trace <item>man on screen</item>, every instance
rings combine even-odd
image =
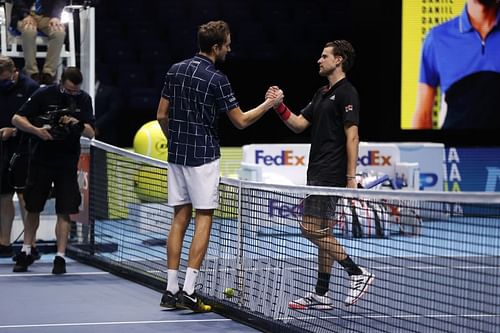
[[[453,19],[437,26],[431,30],[424,41],[421,60],[420,77],[416,111],[413,120],[413,129],[432,129],[432,111],[439,86],[444,95],[445,107],[441,107],[439,126],[444,129],[473,129],[500,128],[500,99],[497,94],[500,90],[500,25],[499,0],[468,0],[462,13]]]

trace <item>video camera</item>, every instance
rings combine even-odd
[[[32,124],[37,127],[50,126],[49,132],[52,136],[54,140],[65,140],[73,131],[73,126],[69,124],[64,124],[60,123],[61,117],[66,116],[74,116],[78,112],[73,108],[59,108],[59,106],[50,106],[49,110],[43,114],[38,116],[31,120]]]

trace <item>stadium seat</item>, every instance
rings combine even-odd
[[[6,56],[13,58],[23,58],[21,35],[19,31],[10,27],[10,17],[12,8],[12,4],[8,2],[0,2],[0,54]],[[76,66],[75,47],[75,33],[73,25],[69,22],[67,30],[68,36],[68,42],[64,44],[61,53],[61,58],[66,62],[68,66]],[[45,58],[47,54],[46,50],[47,40],[47,36],[39,31],[36,41],[39,51],[36,52],[36,57],[39,59]],[[67,6],[64,11],[72,12]]]

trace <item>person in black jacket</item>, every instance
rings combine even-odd
[[[80,155],[80,136],[84,136],[91,139],[94,135],[94,120],[91,97],[80,88],[83,80],[80,70],[75,67],[68,67],[63,71],[60,83],[44,87],[37,90],[12,118],[12,123],[21,130],[33,136],[36,141],[36,146],[31,153],[30,168],[26,188],[24,192],[27,214],[27,227],[25,228],[23,248],[17,259],[13,272],[25,272],[31,261],[29,254],[29,248],[39,223],[40,214],[43,210],[53,184],[54,188],[57,219],[56,229],[57,251],[54,261],[53,274],[66,274],[65,251],[70,229],[70,214],[78,213],[81,197],[77,177],[77,168]]]
[[[24,224],[26,213],[24,207],[24,202],[21,182],[25,182],[27,166],[19,163],[13,173],[9,173],[9,164],[15,152],[19,152],[20,140],[21,135],[11,123],[11,118],[26,100],[31,96],[34,91],[38,89],[38,84],[17,70],[12,59],[5,56],[0,56],[0,158],[0,257],[11,257],[13,254],[13,250],[10,244],[12,224],[15,216],[15,209],[13,199],[14,192],[17,192],[22,219]],[[32,242],[32,252],[34,259],[40,258]],[[19,184],[14,184],[11,176],[17,180],[19,177]]]
[[[65,28],[60,19],[62,11],[66,3],[66,0],[13,0],[13,4],[11,18],[11,27],[18,30],[21,34],[23,51],[25,63],[24,72],[40,84],[52,84],[55,78],[60,56],[66,33]],[[47,55],[40,75],[36,58],[37,45],[36,47],[36,37],[39,30],[48,36]]]

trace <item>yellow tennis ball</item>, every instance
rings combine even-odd
[[[232,298],[234,296],[235,292],[233,288],[229,288],[229,287],[224,289],[224,294],[226,298]]]
[[[134,183],[135,191],[139,199],[143,202],[167,202],[167,170],[156,167],[150,166],[142,166],[135,175],[134,179]]]
[[[167,161],[167,140],[157,120],[153,120],[143,125],[136,133],[134,137],[133,144],[134,152],[157,159]]]

